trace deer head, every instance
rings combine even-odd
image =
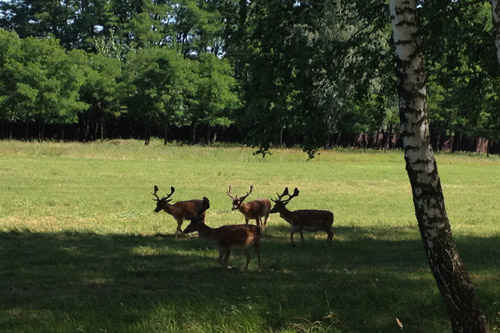
[[[172,185],[171,190],[171,191],[167,196],[160,198],[157,194],[157,193],[159,189],[157,185],[154,186],[154,191],[152,194],[155,198],[152,199],[157,202],[156,208],[155,208],[154,212],[157,213],[162,210],[165,209],[166,205],[171,201],[170,197],[172,196],[175,191],[175,189]]]
[[[250,186],[250,189],[248,193],[247,191],[247,194],[239,198],[238,197],[238,196],[233,197],[231,194],[232,186],[230,185],[227,193],[228,195],[232,200],[233,206],[232,205],[232,210],[237,210],[241,205],[248,195],[252,192],[253,188],[253,185]]]
[[[299,191],[298,188],[295,188],[293,194],[290,195],[289,192],[288,187],[285,187],[285,189],[281,195],[277,193],[277,199],[272,199],[270,200],[274,203],[274,207],[270,210],[270,213],[274,213],[278,212],[284,208],[290,201],[293,198],[299,195]]]

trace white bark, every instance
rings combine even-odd
[[[441,293],[451,321],[454,332],[487,332],[487,326],[485,317],[480,308],[475,291],[459,255],[452,237],[450,225],[447,217],[441,185],[433,150],[430,141],[429,122],[427,114],[426,77],[419,37],[416,0],[390,0],[389,3],[396,54],[400,118],[403,141],[405,152],[406,167],[412,188],[415,211],[429,264]]]
[[[496,49],[497,60],[500,67],[500,10],[499,1],[497,0],[491,0],[492,17],[494,29],[494,41]]]

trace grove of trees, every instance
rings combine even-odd
[[[151,136],[192,142],[235,141],[258,147],[263,154],[273,145],[299,145],[312,155],[318,148],[332,146],[401,147],[389,10],[385,1],[377,0],[364,1],[202,0],[13,0],[0,2],[0,138],[75,140],[83,141],[113,138],[142,138],[147,143]],[[417,2],[426,64],[431,140],[434,149],[499,152],[500,131],[499,84],[499,68],[496,56],[491,6],[488,1],[437,0]]]

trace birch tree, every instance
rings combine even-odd
[[[497,0],[491,0],[492,17],[493,21],[494,41],[496,49],[497,60],[500,67],[500,8],[499,1]]]
[[[485,316],[480,308],[475,289],[470,279],[453,240],[451,230],[444,203],[444,198],[433,150],[430,142],[429,123],[427,109],[426,77],[419,35],[419,23],[417,17],[416,0],[390,0],[389,4],[396,55],[396,73],[398,80],[398,90],[401,131],[405,154],[406,168],[411,185],[415,210],[419,228],[430,267],[442,296],[454,332],[487,332],[488,328]]]

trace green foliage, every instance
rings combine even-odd
[[[153,122],[158,122],[164,125],[174,125],[179,126],[188,123],[190,116],[187,109],[188,100],[195,92],[195,76],[192,61],[184,58],[176,51],[165,48],[148,48],[129,53],[124,77],[126,84],[127,93],[126,102],[131,116],[145,123],[148,130]]]
[[[235,110],[239,105],[239,100],[237,94],[235,93],[236,81],[232,76],[233,70],[227,60],[217,58],[213,53],[203,53],[196,59],[197,71],[196,94],[193,99],[192,110],[192,123],[198,123],[205,124],[212,127],[217,126],[228,127],[232,122],[232,116],[231,111]]]
[[[82,70],[79,65],[72,60],[77,52],[68,54],[59,46],[59,42],[53,38],[42,39],[30,38],[19,40],[10,33],[2,32],[1,43],[7,45],[2,53],[1,76],[3,90],[2,95],[7,95],[2,104],[2,114],[7,115],[11,119],[19,119],[27,122],[35,120],[43,123],[66,124],[76,123],[78,117],[78,113],[88,106],[79,100],[79,90],[84,80]]]
[[[329,138],[333,133],[357,131],[361,128],[368,130],[382,126],[385,116],[383,110],[387,106],[380,105],[375,113],[365,107],[372,95],[388,91],[386,87],[392,87],[392,69],[388,71],[389,48],[387,30],[380,30],[388,21],[379,22],[378,18],[361,16],[353,5],[320,1],[314,3],[269,1],[257,1],[247,5],[240,5],[228,22],[228,30],[237,23],[245,22],[245,30],[228,31],[228,56],[236,62],[236,72],[241,76],[245,109],[240,122],[249,130],[251,143],[260,147],[264,153],[273,144],[280,142],[282,134],[300,138],[301,145],[312,157],[317,148],[328,145]],[[392,94],[371,101],[384,101],[392,98]],[[252,9],[252,16],[246,16],[247,10]],[[367,117],[364,113],[373,113]]]
[[[239,140],[256,147],[265,154],[273,145],[300,145],[311,157],[320,146],[349,145],[360,134],[397,133],[396,94],[390,23],[387,4],[380,0],[358,1],[254,1],[146,0],[42,1],[24,0],[0,2],[0,25],[4,46],[17,38],[11,31],[16,31],[21,39],[5,47],[0,95],[2,125],[20,121],[27,122],[71,124],[77,117],[83,140],[95,138],[88,126],[101,130],[101,138],[105,137],[106,120],[116,122],[137,136],[155,130],[191,125],[194,135],[197,125],[208,130],[231,126]],[[499,136],[498,80],[499,74],[492,37],[491,9],[489,2],[439,1],[422,1],[418,9],[422,22],[422,39],[428,76],[429,108],[433,144],[439,150],[454,137],[454,148],[459,149],[461,136],[472,138],[483,137],[495,142]],[[97,60],[78,60],[80,71],[70,72],[67,83],[82,84],[78,72],[84,73],[85,87],[80,91],[79,106],[70,102],[74,94],[67,92],[60,95],[55,80],[64,85],[63,77],[47,78],[45,71],[49,65],[34,53],[38,60],[30,62],[24,59],[29,37],[52,40],[50,47],[55,48],[56,40],[66,50],[79,49],[92,53],[119,60],[120,74],[116,62],[90,69]],[[158,69],[147,69],[147,58],[156,63],[159,58],[170,58],[172,63],[158,65]],[[103,97],[109,105],[91,112]],[[57,105],[65,105],[65,111],[47,111]],[[175,60],[174,54],[182,55],[185,61]],[[101,97],[90,96],[102,88]]]
[[[429,111],[432,129],[436,136],[463,134],[473,137],[479,136],[495,140],[498,134],[491,130],[497,126],[491,116],[498,113],[498,108],[492,101],[496,99],[498,83],[498,74],[500,70],[497,65],[495,55],[494,44],[491,40],[492,25],[490,4],[482,2],[473,3],[441,1],[425,2],[421,10],[423,19],[423,46],[427,63],[429,82]],[[490,121],[484,122],[485,118]]]
[[[16,82],[12,80],[8,68],[12,65],[10,64],[20,51],[21,41],[18,37],[17,34],[0,29],[0,119],[9,121],[10,122],[15,122],[20,118],[16,108],[17,101],[14,92],[16,89]]]

